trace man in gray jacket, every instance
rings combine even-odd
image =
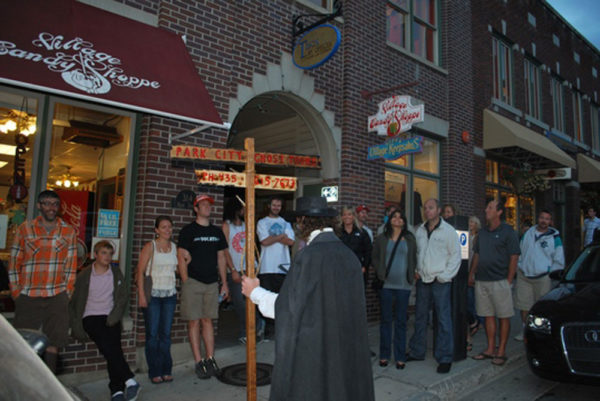
[[[407,361],[421,360],[425,359],[427,335],[427,324],[430,306],[432,302],[435,309],[437,321],[437,338],[434,352],[434,356],[439,364],[437,369],[437,373],[449,373],[453,357],[453,333],[451,313],[451,282],[458,272],[461,260],[459,239],[455,229],[440,217],[441,210],[438,199],[428,199],[424,205],[424,211],[426,222],[419,226],[416,233],[417,247],[416,302],[415,331],[409,343],[410,350]]]

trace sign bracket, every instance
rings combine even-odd
[[[291,46],[292,54],[295,45],[296,39],[299,36],[315,27],[325,23],[342,15],[342,4],[340,0],[335,0],[333,6],[333,12],[328,14],[307,14],[295,15],[292,22],[292,37]],[[306,27],[305,28],[304,23],[300,19],[309,17],[323,17],[314,23]]]

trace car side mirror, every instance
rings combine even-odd
[[[562,279],[564,272],[564,270],[557,270],[550,272],[549,276],[551,280],[559,281]]]

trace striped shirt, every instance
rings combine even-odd
[[[48,232],[42,224],[42,218],[40,216],[33,220],[25,222],[18,227],[12,248],[9,266],[9,273],[11,292],[13,299],[22,294],[32,297],[52,297],[67,290],[70,295],[74,288],[77,265],[77,241],[74,229],[58,217],[54,231]]]

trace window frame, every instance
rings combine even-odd
[[[600,152],[600,107],[592,102],[590,105],[590,121],[591,141],[592,149],[597,152]]]
[[[584,143],[583,130],[583,122],[582,97],[581,92],[577,91],[573,91],[572,94],[573,118],[573,139],[581,143]]]
[[[316,4],[313,1],[309,0],[297,0],[297,2],[303,5],[313,9],[316,11],[328,13],[334,12],[333,11],[334,0],[321,0],[322,3],[324,1],[328,4],[324,7]]]
[[[512,63],[513,57],[511,45],[505,41],[495,36],[492,39],[492,53],[493,75],[493,96],[494,98],[511,106],[514,106],[513,97],[513,84]],[[506,85],[502,84],[501,76],[498,74],[501,69],[506,75]],[[505,87],[507,92],[506,96],[502,96],[501,93],[504,89]],[[503,53],[504,57],[501,56]]]
[[[424,140],[435,143],[437,148],[437,173],[433,173],[415,168],[415,163],[414,159],[417,154],[407,154],[407,165],[404,166],[390,162],[385,162],[385,170],[393,173],[404,174],[407,178],[406,192],[412,194],[415,188],[415,179],[421,179],[433,181],[437,184],[437,192],[439,197],[441,189],[442,150],[441,152],[443,142],[430,136],[424,135],[424,133],[418,130],[411,130],[408,135],[423,136]],[[405,206],[406,210],[413,210],[413,196],[407,196]],[[410,213],[406,216],[408,224],[414,225],[413,213]]]
[[[565,113],[564,92],[564,88],[563,83],[561,79],[557,77],[551,77],[551,93],[552,99],[553,121],[553,128],[560,132],[565,132]],[[557,89],[559,93],[557,95]]]
[[[541,93],[541,82],[542,78],[540,65],[532,60],[526,58],[524,62],[524,80],[526,104],[526,114],[542,122]]]
[[[414,0],[407,0],[408,6],[408,10],[402,7],[393,0],[387,0],[386,3],[386,40],[387,44],[393,47],[402,49],[417,58],[433,64],[437,66],[441,66],[441,46],[440,13],[441,7],[440,0],[430,0],[433,5],[435,14],[434,19],[436,25],[432,25],[429,21],[425,21],[415,13]],[[389,39],[389,31],[390,27],[387,12],[388,9],[405,14],[404,44],[400,45],[394,42]],[[432,59],[429,59],[427,54],[422,55],[416,51],[414,44],[415,30],[414,25],[425,26],[425,37],[426,39],[428,31],[433,31],[433,40],[431,52],[432,54]],[[426,46],[427,48],[427,40],[425,39]]]

